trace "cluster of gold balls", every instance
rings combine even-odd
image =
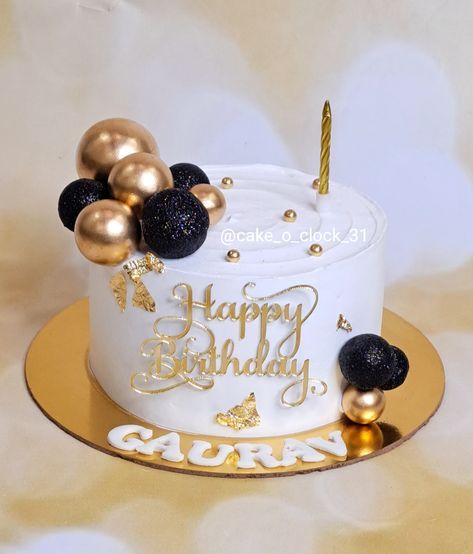
[[[151,196],[165,189],[173,187],[173,177],[169,168],[160,157],[158,145],[150,132],[141,125],[128,119],[116,118],[101,121],[95,124],[84,133],[77,148],[76,165],[79,177],[98,180],[107,183],[113,199],[99,200],[85,207],[80,213],[76,221],[74,232],[77,245],[81,253],[92,262],[108,265],[115,265],[127,259],[138,247],[141,235],[140,222],[144,205]],[[208,184],[198,184],[189,190],[202,202],[208,212],[210,224],[215,224],[223,217],[225,210],[225,199],[222,192],[215,186]]]

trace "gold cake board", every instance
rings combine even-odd
[[[130,461],[159,469],[205,476],[226,477],[277,477],[330,469],[364,460],[391,450],[409,438],[430,419],[440,404],[444,391],[444,374],[442,362],[433,346],[419,330],[391,311],[384,309],[382,335],[391,343],[405,350],[410,362],[410,371],[406,382],[396,390],[386,392],[386,407],[379,421],[365,426],[352,423],[346,419],[301,433],[278,437],[247,439],[198,435],[179,432],[182,452],[186,455],[195,439],[204,440],[213,444],[209,455],[215,455],[218,444],[244,442],[266,443],[272,446],[274,456],[279,459],[283,442],[288,437],[303,440],[317,436],[327,439],[330,432],[340,430],[348,449],[348,456],[342,459],[327,454],[324,462],[308,463],[298,460],[294,466],[267,469],[257,463],[255,469],[237,469],[235,454],[231,454],[222,466],[206,467],[193,465],[187,461],[187,455],[180,464],[163,460],[158,452],[151,456],[118,450],[108,444],[107,435],[112,428],[126,424],[138,424],[153,430],[153,438],[170,432],[144,421],[123,410],[104,393],[89,373],[87,359],[89,338],[88,301],[83,299],[57,314],[44,326],[33,340],[26,358],[25,372],[28,389],[33,399],[46,416],[62,429],[79,440],[103,452]]]

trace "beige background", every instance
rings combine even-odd
[[[250,1],[0,0],[0,99],[1,203],[0,436],[3,445],[0,463],[1,553],[258,552],[473,552],[470,524],[473,510],[472,428],[472,249],[473,107],[472,98],[473,4],[467,0]],[[447,370],[447,393],[442,407],[430,424],[407,443],[388,455],[337,471],[279,480],[233,482],[161,473],[108,457],[68,437],[42,416],[27,396],[22,375],[22,359],[33,334],[58,310],[86,293],[86,267],[56,216],[57,195],[74,176],[74,150],[81,133],[96,120],[112,116],[136,118],[152,130],[168,163],[270,162],[316,172],[320,111],[324,98],[331,98],[334,120],[332,177],[363,190],[382,204],[390,217],[386,304],[422,329],[438,347]]]

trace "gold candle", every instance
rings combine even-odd
[[[322,117],[321,136],[320,166],[319,179],[319,185],[318,190],[319,194],[327,194],[329,191],[329,174],[330,154],[331,132],[331,110],[329,101],[326,101],[324,105]]]

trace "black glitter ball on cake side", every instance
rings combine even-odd
[[[404,382],[407,376],[409,369],[409,362],[407,357],[405,353],[400,349],[394,346],[390,346],[393,352],[393,373],[391,377],[387,382],[383,384],[382,389],[385,390],[391,390],[401,386]]]
[[[95,180],[82,178],[74,181],[66,186],[60,195],[58,203],[58,212],[61,220],[65,227],[74,232],[75,222],[80,212],[88,205],[96,201],[109,198],[108,188],[106,184]]]
[[[171,166],[170,170],[172,174],[174,183],[174,188],[185,190],[187,191],[195,185],[205,183],[210,184],[210,181],[208,177],[202,169],[196,165],[189,163],[178,163]]]
[[[381,388],[393,375],[394,352],[388,342],[380,336],[373,334],[361,334],[347,341],[342,348],[339,354],[339,362],[342,373],[346,380],[352,385],[361,390],[369,390],[375,388]]]
[[[207,210],[199,200],[192,194],[183,190],[172,188],[157,193],[150,198],[144,206],[142,222],[143,237],[147,245],[159,256],[166,258],[180,258],[188,256],[198,250],[205,240],[209,226],[209,218]]]

